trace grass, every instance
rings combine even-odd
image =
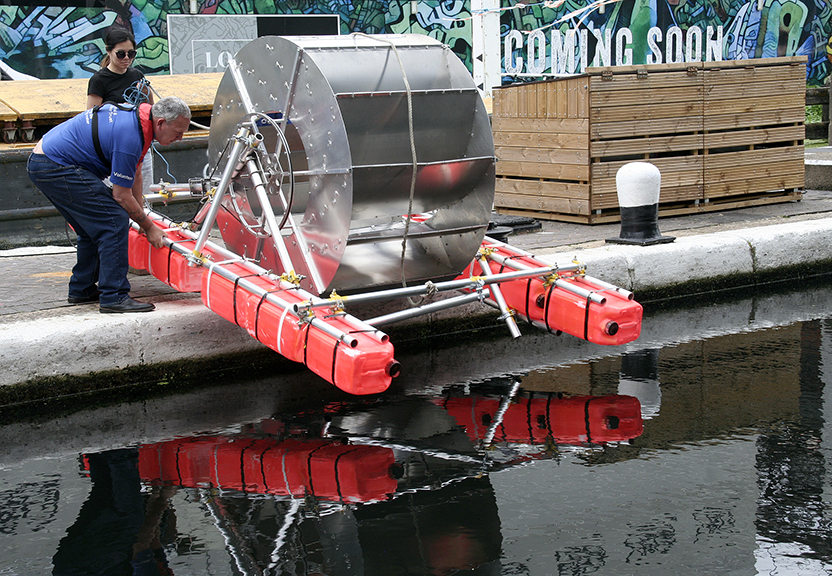
[[[805,115],[805,124],[816,124],[822,122],[822,105],[811,105],[805,107],[806,112]],[[806,139],[804,142],[804,148],[815,148],[829,145],[828,141],[825,139],[820,140]]]
[[[814,123],[818,123],[822,122],[822,105],[811,105],[805,107],[806,112],[805,119],[806,124]]]

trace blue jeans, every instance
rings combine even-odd
[[[45,195],[77,233],[77,263],[73,268],[69,286],[69,298],[78,298],[91,296],[100,289],[99,305],[107,306],[119,303],[129,294],[130,286],[127,276],[129,266],[128,255],[129,216],[113,197],[112,192],[94,173],[80,166],[63,166],[40,154],[30,154],[27,167],[30,179]]]

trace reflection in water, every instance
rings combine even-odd
[[[92,489],[74,524],[68,530],[53,558],[54,575],[99,574],[121,574],[164,575],[169,573],[163,546],[161,533],[168,519],[163,523],[169,500],[176,488],[154,486],[145,497],[142,493],[137,450],[129,448],[84,456],[92,484]]]
[[[84,456],[93,485],[89,498],[54,558],[55,574],[103,573],[96,567],[105,566],[114,574],[132,561],[123,551],[133,548],[132,566],[155,559],[167,570],[158,535],[163,505],[158,499],[159,491],[183,488],[202,505],[220,533],[234,566],[241,574],[449,574],[464,569],[479,574],[500,574],[501,538],[499,512],[487,472],[556,454],[558,445],[571,444],[587,447],[632,440],[643,431],[638,399],[616,395],[604,397],[525,392],[514,381],[495,381],[474,395],[455,388],[439,399],[410,398],[367,404],[336,403],[316,411],[273,418],[242,426],[239,432],[188,437]],[[101,560],[77,555],[82,549],[94,549]],[[79,571],[78,562],[90,565],[90,572]],[[144,503],[140,482],[150,496]]]
[[[801,382],[797,421],[788,426],[776,429],[760,436],[757,442],[758,452],[757,459],[758,481],[760,492],[756,523],[758,534],[769,550],[785,544],[785,549],[792,553],[796,551],[794,544],[803,545],[807,556],[827,560],[832,557],[832,518],[829,501],[824,501],[824,479],[827,475],[826,470],[830,464],[820,449],[825,424],[827,433],[832,433],[832,429],[823,417],[823,401],[824,383],[821,377],[822,334],[820,322],[805,322],[800,333],[801,345],[798,369]]]
[[[0,427],[0,502],[0,574],[132,574],[136,568],[179,575],[320,574],[334,575],[471,574],[552,575],[832,574],[832,386],[832,321],[788,322],[727,335],[710,334],[661,344],[649,321],[642,350],[632,345],[619,356],[608,356],[506,376],[424,383],[376,398],[319,397],[318,391],[292,403],[275,400],[274,382],[231,392],[253,397],[231,417],[206,423],[204,415],[232,403],[228,387],[179,399],[182,418],[170,411],[152,427],[147,419],[164,411],[151,402],[94,410],[72,419],[76,440],[62,451],[34,425]],[[460,350],[436,350],[426,368],[453,375]],[[683,325],[704,317],[731,317],[731,313],[708,309],[689,314]],[[281,382],[295,398],[306,388]],[[758,304],[754,322],[766,324]],[[11,458],[26,447],[30,458]],[[67,419],[53,424],[64,431]]]

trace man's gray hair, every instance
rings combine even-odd
[[[161,118],[170,123],[181,117],[191,120],[191,112],[189,107],[181,98],[174,96],[170,96],[161,99],[154,103],[152,107],[152,113],[154,118]]]

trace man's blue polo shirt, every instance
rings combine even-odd
[[[54,162],[63,165],[76,165],[86,168],[101,178],[109,176],[111,183],[128,188],[132,188],[138,165],[144,154],[144,149],[138,119],[134,110],[123,110],[111,104],[104,104],[98,112],[98,131],[101,148],[105,157],[111,160],[111,167],[104,165],[95,150],[92,133],[92,108],[50,129],[44,136],[42,142],[43,153]]]

